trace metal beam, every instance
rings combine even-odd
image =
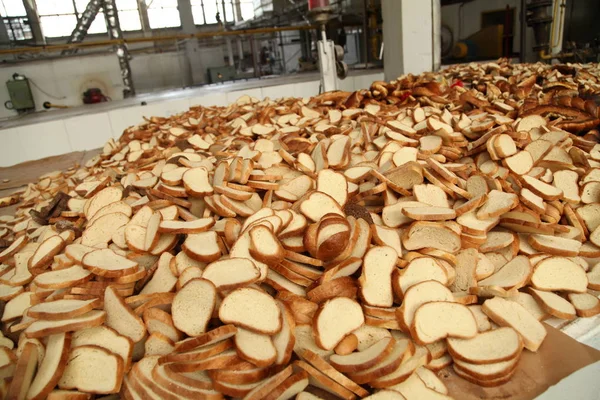
[[[77,24],[67,41],[68,44],[77,43],[82,42],[102,5],[102,0],[90,0],[86,7],[84,11],[78,19]],[[63,50],[62,54],[64,55],[73,54],[77,52],[78,48],[69,49]]]
[[[122,42],[115,45],[115,49],[118,59],[124,86],[123,91],[124,98],[135,96],[135,89],[133,83],[131,69],[129,62],[129,52],[126,43]],[[102,4],[104,11],[110,39],[123,41],[123,34],[119,24],[118,13],[115,0],[102,0]]]

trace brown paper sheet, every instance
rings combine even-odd
[[[524,349],[515,374],[509,382],[494,388],[485,388],[469,382],[456,375],[451,367],[445,368],[437,374],[447,386],[450,394],[456,400],[506,399],[513,400],[531,400],[538,396],[567,376],[584,367],[600,360],[600,351],[579,342],[558,330],[545,324],[548,333],[544,342],[536,354]]]

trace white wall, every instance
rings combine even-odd
[[[34,82],[30,84],[37,110],[43,110],[43,103],[47,101],[58,104],[75,106],[83,104],[81,96],[87,88],[97,87],[101,88],[104,94],[115,100],[123,99],[122,90],[123,86],[116,56],[108,55],[100,55],[96,56],[72,57],[61,59],[32,62],[17,64],[5,64],[0,67],[0,119],[17,115],[16,111],[8,110],[2,105],[10,99],[4,82],[11,80],[14,73],[24,75]],[[44,94],[42,90],[50,95]]]
[[[232,102],[244,94],[259,98],[306,97],[317,95],[319,90],[319,81],[312,78],[306,81],[295,79],[295,83],[262,87],[240,89],[240,84],[225,86],[223,91],[209,91],[203,88],[183,90],[163,96],[155,96],[156,100],[148,100],[146,106],[136,105],[119,105],[128,101],[115,102],[111,110],[70,117],[66,116],[50,121],[19,126],[0,130],[0,167],[9,166],[23,162],[66,153],[74,151],[89,150],[101,147],[110,137],[118,138],[127,127],[141,123],[144,116],[168,116],[188,110],[191,105],[217,105],[222,106]],[[383,80],[383,72],[370,72],[366,74],[351,76],[339,82],[340,89],[350,91],[369,87],[374,80]],[[262,85],[269,85],[269,80],[257,81]]]

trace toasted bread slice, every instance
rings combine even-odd
[[[327,301],[320,306],[313,320],[313,328],[317,345],[323,349],[330,350],[334,348],[345,336],[361,326],[365,321],[362,309],[357,302],[349,298],[339,297]]]
[[[536,351],[542,343],[547,333],[543,325],[522,306],[515,302],[506,300],[499,297],[495,297],[485,301],[482,307],[482,311],[493,321],[500,326],[511,327],[521,335],[525,348],[531,351]]]
[[[440,301],[433,301],[422,305],[416,310],[411,328],[411,334],[416,341],[421,344],[428,344],[447,337],[470,338],[476,336],[478,332],[476,323],[473,315],[466,306],[457,303]]]

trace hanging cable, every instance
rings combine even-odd
[[[28,78],[29,82],[31,82],[31,84],[41,92],[47,96],[54,99],[58,100],[62,100],[67,98],[66,96],[60,97],[55,96],[47,92],[40,87],[30,78]]]

